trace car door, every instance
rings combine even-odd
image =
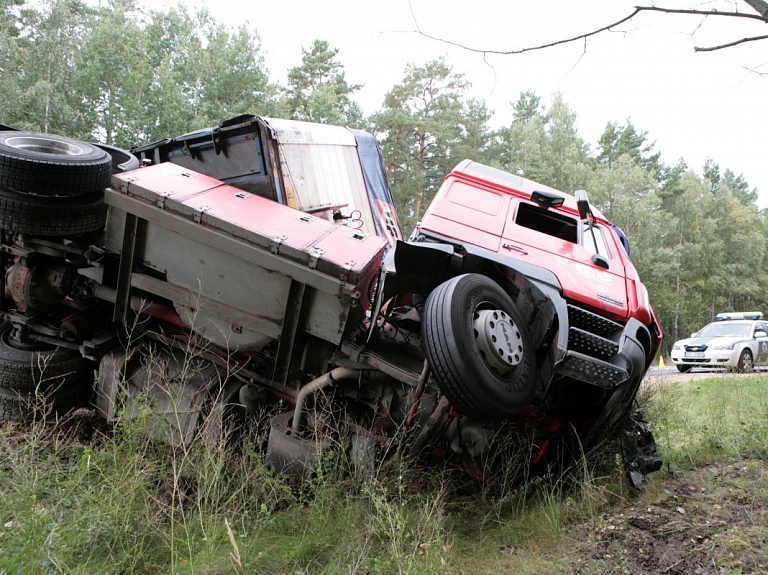
[[[757,351],[755,359],[755,365],[763,365],[768,364],[768,326],[763,322],[755,324],[755,331],[756,347]]]

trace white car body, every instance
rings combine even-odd
[[[677,341],[672,345],[671,358],[678,370],[684,372],[696,367],[735,369],[741,372],[748,372],[758,365],[768,365],[768,322],[762,320],[762,314],[758,312],[747,312],[736,314],[718,314],[719,321],[710,323],[690,338]],[[739,319],[743,317],[759,318],[761,319]]]

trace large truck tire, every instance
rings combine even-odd
[[[54,197],[42,196],[0,188],[0,229],[16,233],[49,236],[71,236],[100,230],[104,228],[107,216],[107,207],[104,201],[104,193],[100,191],[72,197]]]
[[[102,190],[109,184],[112,170],[112,158],[110,154],[94,145],[58,135],[18,131],[0,132],[0,186],[21,192],[50,196],[71,196],[90,193]]]
[[[94,364],[80,355],[79,351],[65,348],[54,348],[42,345],[24,349],[14,346],[9,337],[13,328],[11,323],[7,322],[0,325],[0,387],[13,392],[46,394],[68,386],[76,382],[87,381],[92,383],[94,376]]]
[[[477,274],[465,274],[451,279],[438,286],[426,299],[422,321],[422,334],[427,360],[443,392],[459,412],[471,418],[481,420],[501,420],[520,412],[529,405],[535,390],[535,361],[532,341],[517,307],[500,286],[485,276]]]
[[[86,406],[90,400],[93,389],[91,381],[83,380],[70,383],[55,390],[51,390],[47,393],[11,390],[0,386],[0,422],[9,421],[17,422],[54,416],[61,416],[75,409]]]

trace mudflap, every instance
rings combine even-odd
[[[639,412],[634,416],[630,416],[626,422],[622,425],[620,435],[622,456],[627,477],[631,485],[638,489],[644,489],[647,484],[647,474],[661,470],[662,462],[658,455],[657,448],[651,429],[643,418],[643,413]]]

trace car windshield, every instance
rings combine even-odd
[[[697,337],[712,337],[735,336],[750,336],[751,323],[723,322],[719,322],[717,323],[712,323],[704,327],[697,335]]]

